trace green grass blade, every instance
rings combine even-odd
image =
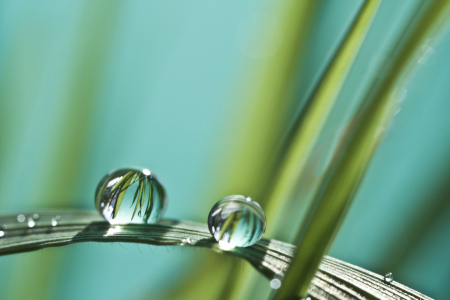
[[[309,158],[324,125],[337,99],[339,93],[362,44],[378,7],[379,1],[376,0],[372,1],[366,1],[353,24],[318,86],[316,91],[312,97],[311,104],[302,121],[298,126],[292,140],[291,144],[280,169],[277,179],[268,199],[266,218],[268,223],[273,224],[279,224],[283,217],[288,206],[288,202],[292,199],[297,187],[298,180],[304,171]],[[280,229],[275,225],[267,228],[267,235],[272,237]]]
[[[255,245],[243,248],[237,247],[229,251],[222,251],[215,240],[211,236],[206,225],[194,222],[162,220],[155,224],[135,224],[113,225],[103,220],[96,211],[83,211],[67,210],[65,211],[39,212],[40,218],[35,227],[29,228],[26,223],[17,223],[17,214],[5,215],[0,215],[0,224],[6,224],[8,228],[0,240],[0,256],[37,250],[49,247],[63,246],[76,243],[95,242],[102,242],[107,243],[118,242],[147,244],[158,246],[174,246],[202,248],[210,249],[222,255],[228,255],[246,260],[261,274],[270,280],[277,274],[284,274],[293,257],[295,246],[275,240],[262,239]],[[428,297],[394,281],[390,284],[383,282],[383,276],[365,270],[336,259],[325,256],[308,292],[310,296],[319,299],[342,299],[349,300],[353,298],[379,300],[414,299],[433,300]],[[52,226],[52,219],[57,215],[61,217],[57,226]],[[192,242],[186,243],[187,237]],[[163,299],[175,299],[171,297]]]
[[[309,286],[322,259],[329,247],[347,211],[371,158],[383,135],[383,131],[388,126],[397,105],[396,101],[390,97],[400,81],[404,80],[407,71],[411,71],[409,64],[422,43],[438,30],[438,26],[449,13],[450,2],[437,0],[429,4],[426,11],[417,23],[412,32],[396,53],[394,59],[381,82],[375,82],[372,89],[367,96],[368,104],[360,109],[360,113],[350,133],[350,137],[342,149],[335,168],[329,172],[329,179],[323,190],[316,199],[299,231],[297,240],[301,247],[297,248],[294,258],[279,290],[274,294],[273,299],[285,299],[298,296],[303,297],[307,294]]]

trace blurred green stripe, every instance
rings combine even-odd
[[[93,113],[98,90],[115,24],[120,2],[116,1],[85,1],[82,13],[83,17],[78,30],[79,34],[74,56],[72,76],[69,80],[66,92],[67,104],[64,114],[58,118],[60,122],[54,148],[47,154],[51,159],[50,163],[41,174],[41,184],[35,196],[42,206],[56,207],[73,206],[73,196],[78,186],[79,167],[89,149],[86,144],[91,122],[93,121]],[[58,269],[61,262],[61,252],[53,249],[43,254],[41,258],[32,263],[19,264],[9,279],[12,284],[5,293],[8,299],[28,299],[30,296],[29,292],[34,290],[33,299],[48,299],[54,290],[53,284],[60,278]],[[23,280],[22,275],[25,271],[30,278],[27,282],[27,289],[23,288]],[[47,276],[41,276],[44,269]]]

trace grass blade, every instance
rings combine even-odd
[[[342,149],[335,168],[329,172],[329,180],[309,211],[308,217],[302,225],[298,234],[297,241],[302,246],[297,249],[294,258],[281,287],[273,298],[278,299],[284,299],[295,296],[303,296],[307,294],[309,285],[314,276],[323,256],[329,247],[362,179],[371,158],[383,135],[384,128],[387,128],[395,110],[397,103],[391,96],[400,80],[404,80],[406,71],[410,71],[410,62],[423,41],[438,30],[437,26],[449,12],[449,1],[433,1],[429,5],[411,33],[396,54],[382,81],[373,83],[373,90],[369,91],[367,105],[361,108],[360,113],[351,131],[349,139]]]
[[[263,239],[251,247],[241,248],[237,247],[230,251],[222,251],[215,240],[211,236],[206,225],[187,221],[181,221],[163,220],[155,224],[138,224],[112,225],[104,221],[96,211],[54,211],[52,212],[38,212],[40,216],[34,228],[29,228],[26,223],[17,223],[17,214],[5,215],[0,215],[0,223],[7,226],[0,241],[0,256],[37,250],[49,247],[53,247],[85,242],[103,242],[107,243],[118,242],[139,243],[160,246],[175,246],[208,248],[221,254],[229,255],[242,258],[255,267],[261,274],[270,279],[277,274],[284,274],[292,259],[295,251],[295,246],[274,240]],[[414,299],[433,300],[428,297],[404,286],[394,281],[390,284],[384,283],[383,276],[376,274],[327,256],[323,259],[308,291],[309,296],[318,299],[341,299],[345,300],[365,298],[390,300],[399,299]],[[51,222],[55,215],[61,216],[57,226],[52,226]],[[185,243],[188,237],[191,243]]]

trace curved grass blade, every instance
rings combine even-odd
[[[5,215],[0,215],[0,223],[5,225],[7,229],[2,231],[3,235],[0,239],[0,256],[5,255],[32,251],[50,247],[62,246],[82,242],[122,242],[148,244],[159,246],[176,246],[209,248],[221,254],[239,257],[249,262],[252,266],[269,280],[277,276],[283,276],[291,262],[296,249],[293,245],[274,240],[263,239],[253,246],[243,248],[237,247],[229,251],[224,251],[219,248],[217,243],[211,236],[206,225],[188,221],[182,221],[162,220],[155,224],[136,224],[114,225],[107,222],[95,211],[56,211],[52,212],[38,212],[40,216],[34,228],[29,228],[26,223],[17,223],[17,214]],[[314,299],[335,299],[346,300],[357,299],[388,300],[407,299],[416,300],[420,299],[428,300],[432,299],[397,282],[385,283],[382,276],[330,257],[325,256],[322,261],[308,290],[308,296]],[[60,218],[57,226],[52,226],[52,220],[57,214]]]

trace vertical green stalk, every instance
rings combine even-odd
[[[367,1],[363,6],[325,74],[318,86],[311,100],[311,104],[302,121],[298,126],[293,137],[288,151],[282,164],[273,189],[268,199],[268,205],[266,209],[266,215],[268,224],[272,224],[268,228],[266,236],[273,237],[278,229],[277,225],[283,219],[288,202],[291,201],[296,190],[298,181],[304,172],[311,154],[329,115],[338,97],[340,91],[355,60],[373,18],[377,10],[380,1],[374,0],[372,1]]]
[[[323,256],[327,251],[338,229],[360,183],[371,158],[384,133],[394,113],[397,103],[391,96],[398,84],[410,70],[409,62],[414,58],[415,52],[425,40],[435,33],[443,17],[447,16],[450,2],[437,0],[429,4],[426,11],[415,25],[411,33],[395,54],[392,63],[383,75],[380,82],[375,82],[366,97],[368,104],[362,108],[353,125],[349,130],[349,137],[336,160],[336,167],[328,172],[329,179],[307,214],[307,218],[302,225],[297,235],[298,247],[293,260],[280,288],[272,295],[272,299],[285,299],[298,296],[302,297],[306,295],[310,283]],[[368,1],[362,13],[366,11],[374,2]]]

